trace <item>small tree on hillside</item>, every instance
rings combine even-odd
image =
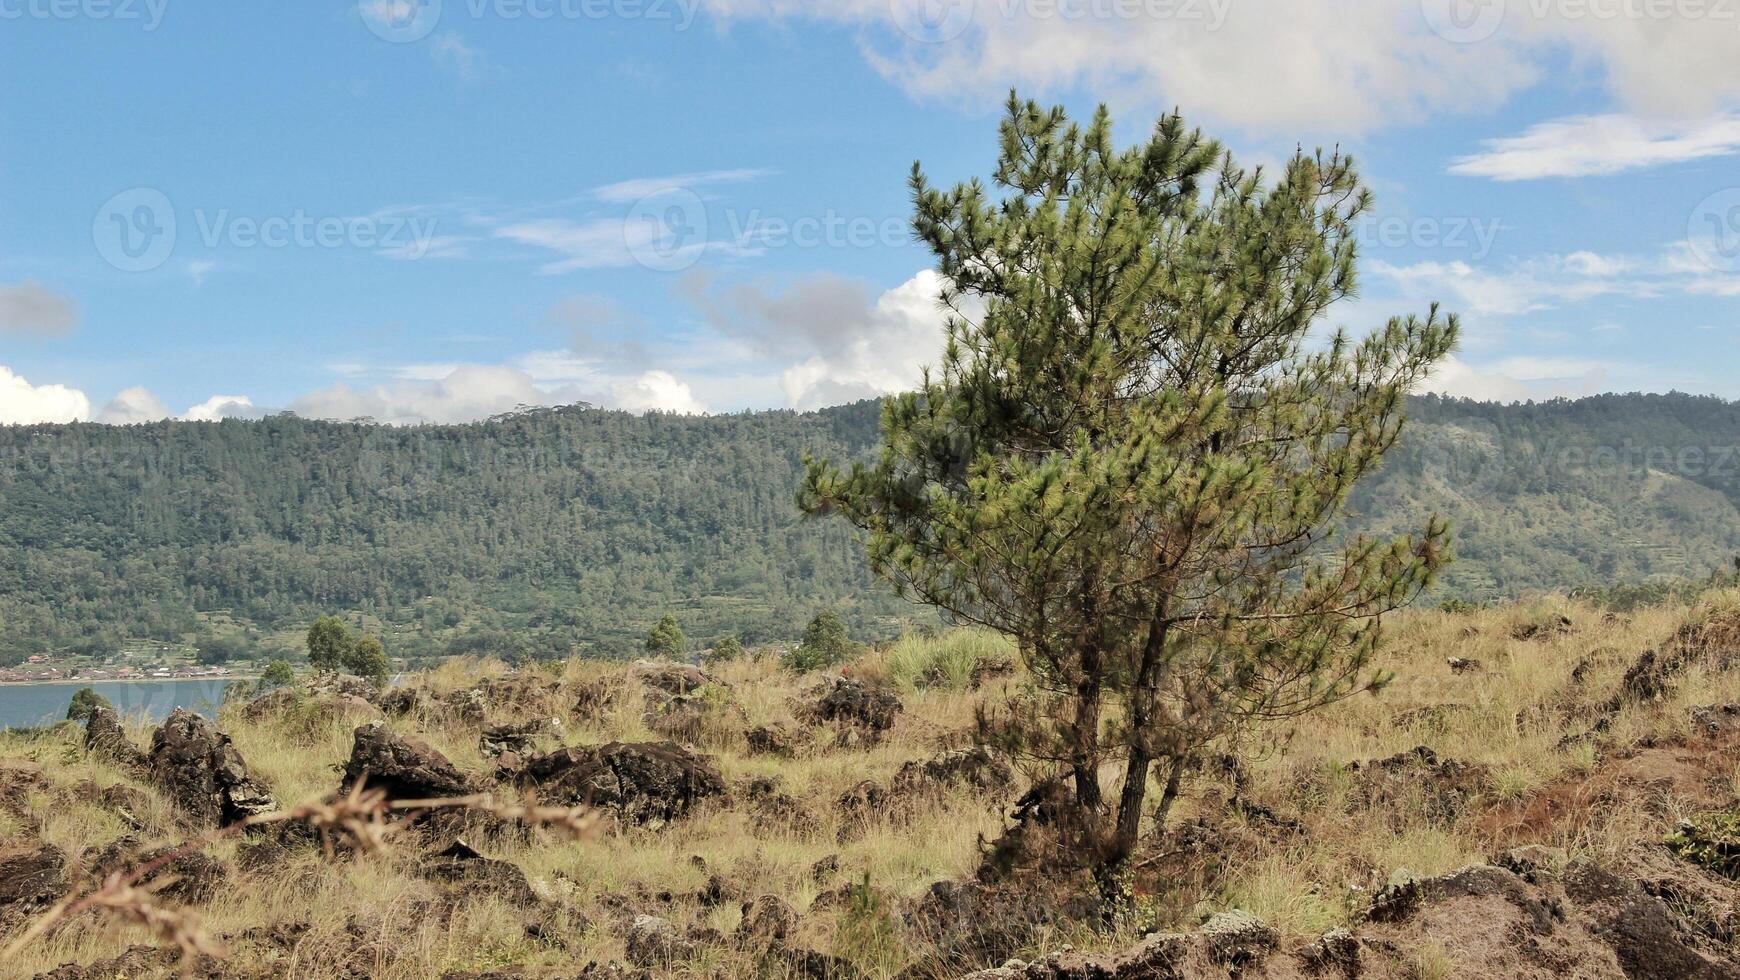
[[[835,611],[825,610],[812,619],[806,628],[800,645],[787,653],[783,659],[784,665],[790,669],[801,671],[822,669],[843,663],[855,654],[857,648],[850,639],[843,622]]]
[[[810,513],[837,512],[867,532],[871,565],[911,596],[1013,637],[1040,690],[985,725],[985,736],[1062,769],[1073,786],[1078,854],[1116,887],[1150,812],[1163,822],[1185,776],[1213,744],[1226,745],[1250,724],[1309,711],[1384,682],[1372,665],[1381,616],[1416,597],[1446,560],[1447,527],[1434,516],[1418,537],[1330,543],[1335,519],[1352,485],[1374,469],[1401,432],[1404,395],[1455,345],[1456,318],[1398,318],[1357,343],[1339,332],[1315,344],[1310,333],[1331,304],[1355,290],[1355,221],[1370,205],[1348,157],[1295,154],[1274,181],[1235,167],[1216,144],[1167,115],[1144,144],[1118,150],[1103,107],[1086,127],[1011,95],[995,175],[1000,201],[978,182],[938,191],[914,167],[915,230],[937,255],[949,325],[940,376],[884,404],[880,460],[848,470],[811,462],[801,501]],[[1100,772],[1117,763],[1123,778],[1104,788]],[[1157,806],[1148,805],[1151,774],[1162,788]]]
[[[307,646],[310,663],[317,673],[335,673],[345,666],[345,661],[355,642],[342,620],[334,616],[322,616],[313,623],[307,634]]]
[[[288,662],[281,660],[274,660],[264,669],[258,683],[258,688],[263,691],[283,687],[287,687],[295,683],[294,671]]]
[[[649,633],[645,642],[645,649],[648,653],[660,656],[679,656],[685,651],[687,641],[684,634],[673,615],[666,614]]]
[[[720,662],[734,661],[742,658],[745,654],[744,648],[736,636],[728,635],[717,640],[712,646],[710,659]]]
[[[354,643],[346,653],[343,662],[345,669],[351,673],[379,684],[384,684],[389,676],[390,664],[383,644],[377,637],[365,636]]]

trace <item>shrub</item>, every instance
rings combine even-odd
[[[666,614],[649,633],[645,642],[645,651],[651,654],[666,656],[680,655],[686,647],[687,639],[673,615]]]
[[[1666,844],[1681,858],[1725,877],[1740,879],[1740,810],[1706,813],[1681,823],[1676,831],[1665,838]]]
[[[68,720],[83,722],[88,721],[92,713],[98,708],[111,709],[112,705],[108,700],[88,686],[75,692],[71,699],[66,716]]]
[[[258,689],[262,691],[293,685],[295,679],[293,669],[285,660],[274,660],[266,667],[259,680]]]
[[[716,641],[712,647],[709,659],[718,662],[726,662],[740,659],[744,656],[745,651],[740,641],[734,636],[726,636]]]

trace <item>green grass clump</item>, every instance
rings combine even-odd
[[[897,687],[906,691],[935,687],[962,691],[971,685],[974,672],[980,663],[1012,662],[1016,651],[1014,645],[1003,635],[984,629],[960,629],[938,636],[911,634],[905,636],[886,652],[883,661],[885,676]]]

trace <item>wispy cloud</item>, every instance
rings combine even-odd
[[[1740,153],[1740,115],[1727,115],[1687,122],[1657,122],[1630,115],[1575,116],[1538,124],[1519,135],[1485,141],[1481,152],[1456,159],[1449,168],[1451,173],[1507,181],[1609,175]]]
[[[487,65],[484,55],[478,50],[472,47],[457,33],[443,33],[431,39],[431,55],[437,64],[454,72],[463,79],[475,79]]]
[[[631,204],[650,197],[682,191],[699,193],[702,188],[716,184],[752,181],[773,175],[775,171],[760,169],[724,169],[658,177],[634,178],[598,187],[591,192],[593,197],[606,203]]]

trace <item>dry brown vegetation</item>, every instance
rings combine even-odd
[[[393,732],[418,735],[483,787],[511,772],[515,760],[486,757],[478,735],[485,724],[556,717],[563,726],[535,748],[676,740],[709,757],[727,791],[685,815],[572,841],[496,818],[448,828],[483,855],[519,868],[531,894],[431,877],[428,851],[442,842],[427,828],[374,855],[259,842],[258,834],[226,836],[208,847],[210,887],[149,881],[154,905],[188,917],[227,957],[189,961],[208,975],[424,977],[509,971],[511,975],[829,976],[956,975],[1061,948],[1108,953],[1131,948],[1150,930],[1189,930],[1213,913],[1237,908],[1267,921],[1288,949],[1366,922],[1375,897],[1401,868],[1423,879],[1451,873],[1523,843],[1563,848],[1567,861],[1620,870],[1660,858],[1662,841],[1682,820],[1740,803],[1740,724],[1695,709],[1740,701],[1740,595],[1717,593],[1697,607],[1666,606],[1618,616],[1560,597],[1469,613],[1416,612],[1394,619],[1384,665],[1398,676],[1382,695],[1355,699],[1206,761],[1165,829],[1149,828],[1129,908],[1105,917],[1070,902],[1092,888],[1051,868],[1019,867],[974,889],[969,923],[931,891],[938,882],[972,883],[1034,772],[980,786],[899,774],[904,765],[970,745],[976,710],[1020,691],[1022,675],[997,669],[1011,654],[997,639],[965,632],[872,652],[849,668],[853,679],[896,692],[903,706],[885,734],[813,719],[807,709],[833,675],[791,676],[770,657],[707,666],[708,684],[675,705],[622,664],[582,661],[517,672],[498,662],[457,661],[409,682],[425,691],[416,708],[386,720]],[[97,859],[127,836],[144,852],[198,835],[151,780],[86,750],[82,728],[66,726],[38,734],[0,736],[0,859],[19,869],[46,846],[65,858],[64,891],[82,895],[102,885]],[[218,725],[278,801],[312,801],[334,794],[367,705],[342,708],[313,696],[269,712],[225,706]],[[85,910],[0,963],[0,975],[30,977],[72,964],[56,976],[153,976],[174,971],[146,922]],[[1367,976],[1473,977],[1496,953],[1429,915],[1390,935],[1394,954],[1368,952]],[[29,888],[0,882],[0,942],[18,936],[52,904]],[[1675,912],[1713,941],[1727,942],[1727,914],[1680,894]],[[1214,969],[1277,977],[1297,974],[1228,960]],[[149,725],[128,730],[135,746],[149,745]],[[793,923],[781,917],[771,895],[798,913]]]

